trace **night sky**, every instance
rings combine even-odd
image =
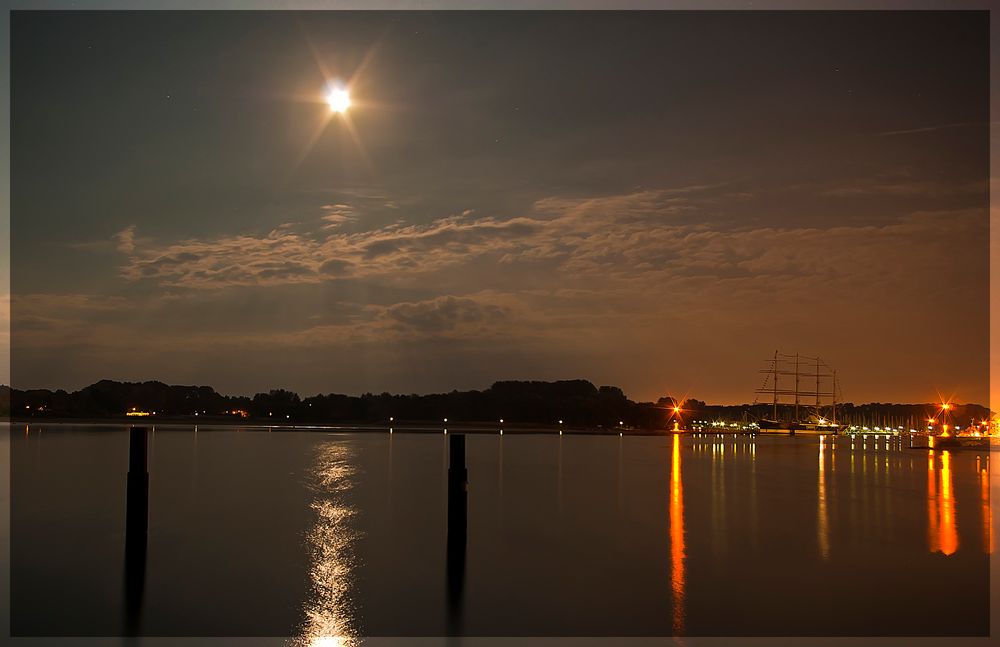
[[[712,402],[749,402],[773,350],[821,356],[839,371],[845,400],[987,402],[989,335],[989,154],[988,15],[984,12],[420,12],[128,12],[20,12],[12,17],[12,370],[14,386],[76,389],[102,378],[211,385],[228,394],[284,387],[303,393],[426,392],[487,387],[496,379],[583,379],[620,386],[634,400],[688,394]],[[353,105],[344,115],[332,114],[323,96],[329,83],[348,83]]]

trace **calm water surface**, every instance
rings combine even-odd
[[[656,636],[985,635],[988,631],[988,559],[993,547],[987,453],[914,450],[901,441],[707,435],[644,437],[529,435],[468,435],[468,543],[464,558],[447,552],[447,435],[159,428],[149,435],[149,527],[141,603],[126,605],[124,543],[128,437],[124,426],[24,425],[12,427],[12,630],[15,635],[113,636],[135,628],[145,635],[292,636],[297,644],[339,644],[357,636]]]

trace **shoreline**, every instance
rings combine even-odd
[[[482,435],[520,435],[562,435],[647,436],[663,436],[696,433],[688,430],[676,431],[665,429],[627,428],[595,428],[533,424],[499,425],[481,422],[436,423],[427,421],[414,421],[389,424],[383,423],[294,423],[268,424],[265,420],[239,421],[211,419],[157,420],[146,418],[135,420],[116,418],[23,418],[13,417],[5,421],[9,426],[26,425],[87,426],[120,426],[124,428],[136,426],[157,427],[171,429],[241,429],[252,430],[338,432],[409,433],[442,434],[446,431]],[[750,432],[727,432],[718,433],[746,434]]]

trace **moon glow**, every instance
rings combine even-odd
[[[338,113],[345,113],[351,104],[350,95],[347,89],[337,88],[333,88],[328,91],[326,99],[331,111]]]

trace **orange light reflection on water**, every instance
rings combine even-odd
[[[931,449],[928,453],[928,543],[930,552],[940,552],[947,556],[953,554],[958,550],[959,542],[957,527],[957,510],[954,494],[950,452],[945,450],[940,453],[940,470],[936,470],[935,452]]]
[[[942,464],[941,471],[940,506],[940,550],[946,555],[950,555],[957,551],[959,543],[956,524],[956,513],[952,487],[951,458],[950,452],[946,450],[942,452],[941,460]]]
[[[928,543],[930,552],[937,552],[939,548],[938,513],[937,506],[936,481],[935,464],[934,460],[935,456],[933,450],[929,450],[928,455]]]
[[[992,513],[990,505],[990,483],[988,463],[979,470],[979,474],[981,493],[981,503],[983,534],[983,549],[987,554],[991,554],[994,550],[992,528]]]
[[[819,443],[818,462],[818,542],[820,555],[822,559],[827,560],[829,557],[829,538],[828,517],[826,501],[825,482],[825,465],[824,456],[825,442],[821,436]]]
[[[673,435],[669,515],[671,548],[671,571],[673,614],[673,635],[682,635],[684,628],[685,576],[685,556],[683,505],[683,492],[681,470],[680,441],[679,435]]]

